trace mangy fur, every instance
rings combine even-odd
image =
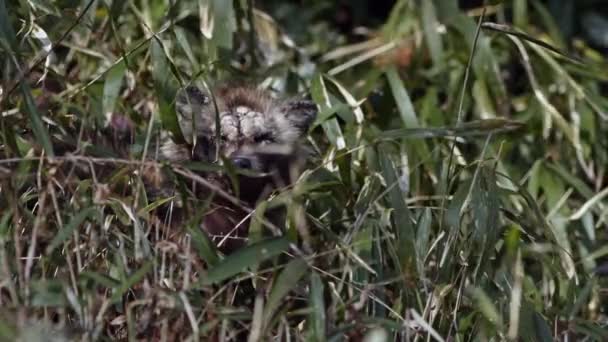
[[[161,158],[173,162],[195,161],[220,162],[219,155],[229,160],[244,158],[251,163],[250,170],[269,174],[265,177],[240,177],[240,200],[250,207],[254,207],[256,202],[270,190],[279,186],[283,186],[294,180],[293,165],[299,161],[296,143],[306,132],[316,116],[317,109],[313,102],[304,100],[276,100],[264,91],[248,87],[223,87],[215,90],[212,97],[208,92],[196,87],[187,87],[178,93],[176,100],[176,108],[180,128],[186,142],[179,145],[168,138],[161,148]],[[244,222],[235,230],[235,225],[247,217],[247,213],[229,202],[215,196],[213,207],[203,219],[203,227],[217,242],[228,234],[232,235],[220,249],[225,252],[229,252],[243,245],[243,239],[247,236],[248,222]],[[217,175],[205,175],[226,190],[231,189],[227,180]]]

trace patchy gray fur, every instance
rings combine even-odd
[[[271,145],[290,146],[305,134],[316,116],[317,108],[313,102],[305,100],[294,100],[282,101],[272,98],[267,92],[247,87],[219,88],[214,92],[215,105],[206,91],[191,86],[179,91],[176,100],[176,107],[179,125],[188,144],[180,145],[169,142],[160,149],[165,158],[174,161],[180,161],[191,159],[213,162],[216,154],[228,158],[256,153],[256,149]],[[216,134],[216,117],[219,117],[219,135]],[[216,116],[216,106],[220,114]]]
[[[235,196],[252,208],[259,199],[269,195],[271,191],[286,186],[296,179],[304,161],[303,154],[304,149],[296,145],[297,141],[306,134],[317,113],[316,105],[312,102],[304,100],[280,100],[272,98],[267,92],[247,87],[225,87],[213,90],[213,97],[205,91],[195,87],[187,87],[179,92],[176,98],[177,116],[181,130],[187,142],[180,145],[166,136],[160,150],[161,159],[177,162],[193,161],[218,162],[217,155],[231,161],[234,166],[255,171],[256,175],[241,174],[236,181],[225,177],[220,173],[209,173],[202,175],[224,190],[230,192],[233,184],[239,191]],[[212,204],[213,208],[203,218],[202,227],[217,243],[228,236],[225,245],[218,245],[223,252],[227,253],[243,245],[248,235],[248,213],[221,198],[215,198]],[[156,187],[161,189],[161,195],[167,197],[171,195],[172,188],[168,183]],[[193,185],[192,191],[202,199],[208,189],[202,188],[197,190]],[[277,219],[281,219],[276,210],[266,213]],[[178,202],[174,210],[178,210],[182,207]],[[243,223],[237,228],[237,222]]]

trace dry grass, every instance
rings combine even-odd
[[[174,1],[0,2],[0,158],[0,340],[201,340],[372,341],[415,340],[606,340],[606,313],[607,195],[608,135],[605,59],[581,41],[564,47],[555,22],[540,6],[521,1],[491,7],[487,16],[470,17],[446,1],[398,1],[383,25],[373,28],[355,45],[330,22],[335,3],[312,0],[309,7],[268,1],[265,13],[248,7],[253,1]],[[228,256],[219,255],[198,225],[210,201],[188,193],[189,185],[209,186],[200,172],[217,167],[203,164],[175,165],[159,164],[142,154],[157,143],[161,131],[177,132],[173,103],[176,89],[192,81],[212,83],[242,77],[282,94],[310,93],[321,110],[308,139],[314,154],[309,168],[297,183],[251,209],[250,245]],[[172,199],[147,199],[141,174],[150,167],[175,177],[182,200],[190,210],[187,223],[176,229],[152,212]],[[105,128],[109,115],[123,115],[133,122],[131,143],[119,143],[124,136],[109,137]],[[264,210],[277,206],[287,207],[286,223],[279,228],[262,219]],[[516,29],[500,21],[504,13],[513,13]]]

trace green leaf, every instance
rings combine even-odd
[[[180,27],[175,27],[173,31],[175,35],[177,42],[186,55],[190,63],[195,67],[196,67],[198,63],[191,47],[187,38],[187,34],[185,30]]]
[[[498,236],[498,232],[499,226],[497,225],[499,212],[499,200],[497,196],[498,190],[493,170],[489,167],[481,167],[475,185],[471,190],[471,204],[475,228],[473,238],[479,243],[485,243],[486,248],[493,246]]]
[[[319,105],[322,112],[331,111],[332,105],[329,98],[329,94],[323,80],[323,76],[320,73],[313,78],[311,86],[311,94],[314,101]],[[329,141],[339,150],[346,148],[346,143],[340,126],[336,118],[332,117],[323,122],[322,121],[322,126]]]
[[[24,100],[25,108],[24,108],[28,115],[34,135],[37,141],[41,144],[45,151],[47,156],[54,156],[54,152],[50,137],[48,132],[42,120],[42,118],[36,106],[29,87],[25,82],[21,82],[20,87]]]
[[[289,241],[285,238],[272,238],[260,242],[240,249],[228,256],[223,260],[208,271],[206,276],[202,278],[201,283],[204,286],[218,283],[244,271],[248,268],[253,267],[266,260],[282,253],[289,248]]]
[[[161,121],[164,127],[172,133],[175,140],[179,142],[183,142],[184,138],[181,131],[174,106],[174,102],[177,91],[171,80],[171,73],[168,60],[160,41],[157,39],[152,39],[150,46],[150,51],[155,89],[157,99],[159,106],[159,112]]]
[[[96,207],[89,207],[77,213],[67,224],[63,226],[55,236],[47,248],[45,253],[50,254],[56,248],[64,243],[71,236],[73,231],[79,227],[85,220],[93,215],[96,211]]]
[[[63,307],[67,304],[67,300],[65,296],[64,284],[58,280],[52,279],[35,282],[32,286],[32,292],[31,305],[34,307]]]
[[[5,2],[4,0],[0,0],[0,34],[1,34],[0,38],[6,41],[10,47],[15,51],[12,52],[16,53],[17,46],[17,42],[14,31],[10,23],[9,17]]]
[[[502,317],[500,313],[496,307],[494,301],[480,288],[475,288],[472,293],[477,308],[489,322],[497,328],[502,329],[503,325],[503,321]]]
[[[10,225],[9,226],[9,221],[12,217],[12,213],[13,214],[11,209],[5,209],[5,211],[2,216],[0,220],[0,239],[5,239],[9,236],[6,235],[8,234]]]
[[[573,319],[577,317],[577,315],[584,305],[588,305],[590,301],[591,291],[596,285],[596,280],[592,278],[587,283],[579,293],[578,293],[576,301],[572,307],[572,308],[568,314],[569,319]]]
[[[424,261],[429,249],[429,242],[431,235],[431,230],[432,216],[431,209],[427,207],[421,214],[418,223],[416,234],[416,244],[417,264],[419,273],[423,275],[424,269]]]
[[[513,22],[516,27],[523,29],[527,27],[528,23],[528,0],[513,0]]]
[[[122,83],[126,68],[125,62],[124,61],[115,65],[110,69],[106,75],[106,79],[104,84],[102,102],[102,113],[107,116],[108,114],[112,114],[114,111],[115,105],[121,89]]]
[[[554,341],[552,332],[551,328],[547,323],[543,316],[534,310],[533,315],[534,330],[536,337],[533,341],[536,342],[536,341],[549,342]]]
[[[249,230],[249,244],[257,242],[263,240],[263,223],[266,218],[265,214],[269,204],[268,200],[263,200],[258,203],[255,209],[254,214],[250,221]]]
[[[141,281],[147,273],[151,271],[154,265],[154,260],[150,260],[145,263],[135,272],[122,283],[119,287],[115,288],[115,291],[110,300],[111,303],[115,303],[119,301],[124,294],[134,285]]]
[[[0,316],[0,340],[5,341],[16,341],[18,336],[16,329],[5,317]]]
[[[310,130],[314,130],[315,127],[319,125],[328,120],[338,112],[342,110],[346,110],[349,108],[347,104],[341,102],[334,105],[319,112],[315,120],[311,125],[311,126]]]
[[[110,276],[105,274],[101,274],[97,272],[84,271],[79,273],[79,277],[81,278],[93,280],[96,283],[109,289],[112,289],[120,285],[120,281]]]
[[[541,341],[544,342],[549,342],[554,341],[551,329],[547,324],[544,318],[538,313],[530,302],[523,300],[520,311],[520,315],[519,336],[522,341],[531,342]]]
[[[145,216],[145,214],[149,213],[154,210],[171,201],[175,199],[175,196],[173,196],[169,197],[161,198],[153,202],[138,210],[137,215],[140,216]]]
[[[425,139],[445,137],[479,137],[486,136],[493,134],[509,132],[519,130],[524,125],[520,122],[498,118],[492,119],[476,120],[464,123],[457,126],[449,127],[409,128],[391,130],[383,131],[377,135],[377,140],[402,139]]]
[[[236,30],[236,22],[235,13],[232,0],[206,0],[206,2],[211,3],[213,27],[213,40],[216,46],[228,49],[232,49],[233,43],[233,34]]]
[[[40,143],[45,151],[47,156],[54,156],[54,152],[48,131],[43,123],[41,116],[37,108],[28,85],[22,80],[18,80],[20,89],[24,100],[24,110],[28,115],[32,130],[38,143]],[[6,51],[1,55],[12,54],[14,57],[13,63],[21,63],[17,58],[19,55],[17,40],[13,29],[11,25],[7,9],[4,0],[0,0],[0,45],[4,48],[8,45],[11,51]],[[14,137],[12,133],[6,134],[8,129],[3,121],[3,134],[10,144],[14,146]],[[4,104],[4,98],[2,98],[1,104]]]
[[[475,56],[472,65],[474,73],[477,78],[484,79],[492,93],[498,104],[504,103],[507,97],[506,87],[500,74],[499,64],[495,54],[490,44],[490,40],[481,31],[477,41]],[[475,45],[475,40],[477,29],[477,24],[470,18],[458,10],[454,11],[444,12],[445,18],[440,18],[440,20],[456,30],[463,36],[466,43],[467,51],[471,51]]]
[[[311,303],[309,335],[307,341],[321,342],[326,340],[326,310],[324,301],[323,286],[320,276],[316,273],[312,273],[311,278],[310,303]]]
[[[444,53],[444,49],[442,40],[437,28],[438,28],[440,24],[437,19],[436,10],[432,0],[427,1],[422,1],[421,4],[422,18],[423,32],[425,36],[425,42],[428,47],[434,65],[439,66],[443,63]]]
[[[386,75],[401,117],[405,127],[410,128],[415,128],[419,127],[418,119],[414,108],[410,98],[401,80],[395,67],[391,67],[386,71]]]
[[[193,245],[200,257],[206,262],[209,267],[213,267],[218,264],[219,260],[217,249],[215,245],[209,238],[199,225],[193,225],[188,228],[188,232],[191,236]]]
[[[388,193],[388,202],[392,210],[392,214],[393,228],[397,236],[397,241],[395,241],[395,249],[398,255],[401,268],[399,272],[411,274],[416,270],[416,255],[414,242],[415,240],[415,232],[411,217],[410,211],[406,204],[404,194],[398,185],[397,171],[394,164],[382,150],[383,145],[379,145],[379,153],[378,153],[383,176],[387,186],[391,187]]]
[[[278,276],[268,297],[268,299],[264,308],[264,327],[268,328],[269,321],[274,312],[279,306],[283,298],[288,294],[290,290],[294,288],[302,277],[306,274],[309,269],[306,263],[303,259],[294,259],[286,265],[283,271]]]
[[[400,114],[401,119],[405,128],[415,129],[419,127],[419,121],[409,95],[395,67],[391,67],[386,71],[386,75]],[[421,160],[428,158],[429,154],[428,148],[425,141],[416,141],[407,149],[409,152],[407,156],[413,159],[414,155],[419,156]]]

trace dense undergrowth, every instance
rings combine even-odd
[[[254,10],[251,1],[0,1],[0,129],[0,339],[9,341],[88,340],[201,340],[370,341],[607,340],[608,168],[608,65],[603,56],[580,39],[567,39],[541,1],[494,1],[486,8],[459,9],[456,1],[397,1],[386,17],[369,18],[365,27],[337,25],[334,19],[349,13],[333,1],[261,1]],[[177,88],[194,81],[212,84],[229,79],[243,79],[282,95],[309,94],[319,107],[318,117],[310,132],[311,165],[296,185],[260,204],[252,215],[257,218],[268,207],[284,204],[288,207],[283,236],[263,240],[264,221],[252,219],[249,247],[229,256],[218,255],[197,226],[207,199],[192,199],[195,209],[189,224],[174,232],[150,213],[168,199],[148,200],[141,181],[143,151],[157,143],[161,131],[177,132],[173,103]],[[126,147],[103,134],[110,121],[133,140]],[[183,175],[210,165],[157,165]]]

